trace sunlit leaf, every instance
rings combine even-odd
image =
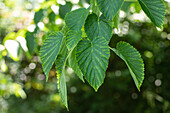
[[[16,33],[15,32],[11,32],[7,34],[3,40],[3,44],[5,44],[5,41],[8,40],[15,40],[16,38]]]

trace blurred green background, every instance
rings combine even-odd
[[[114,47],[118,41],[127,41],[136,48],[141,54],[145,64],[145,79],[140,91],[139,93],[134,83],[124,62],[113,53],[111,54],[104,84],[99,89],[97,93],[89,85],[86,81],[85,85],[74,73],[68,66],[66,70],[67,75],[66,78],[68,90],[68,100],[70,113],[148,113],[170,113],[170,26],[170,2],[165,2],[166,6],[166,16],[163,30],[156,28],[145,15],[137,2],[125,2],[120,12],[120,20],[119,29],[113,29],[114,33],[109,46]],[[54,66],[50,73],[49,81],[45,83],[45,76],[43,73],[38,53],[43,41],[50,32],[61,30],[64,24],[64,18],[66,13],[81,7],[89,7],[89,0],[9,0],[0,0],[0,113],[66,113],[68,112],[63,105],[59,96],[57,89],[57,80]]]

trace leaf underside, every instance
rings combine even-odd
[[[65,77],[65,64],[66,58],[68,54],[68,52],[67,48],[65,44],[65,40],[63,40],[62,44],[61,49],[58,56],[57,56],[55,64],[56,66],[56,71],[58,80],[57,84],[58,82],[58,88],[61,99],[63,103],[66,107],[68,110],[67,95],[67,91]]]
[[[106,18],[106,19],[110,20],[114,20],[113,19],[117,13],[120,9],[123,4],[124,0],[97,0],[97,3],[101,12],[103,13]]]
[[[150,19],[157,27],[162,28],[163,22],[164,24],[165,12],[165,5],[163,0],[138,0],[142,8],[145,13]]]
[[[56,63],[56,71],[58,80],[57,84],[58,82],[58,88],[61,99],[63,103],[66,107],[68,110],[67,96],[66,82],[65,79],[65,71],[64,73],[65,69],[64,65],[65,59],[64,57],[59,55],[57,58]]]
[[[79,78],[84,82],[83,75],[80,69],[79,68],[76,57],[76,53],[77,49],[76,47],[72,52],[68,60],[69,64],[69,65],[74,71]]]
[[[144,64],[139,52],[132,46],[129,43],[123,42],[122,41],[118,43],[116,47],[118,49],[116,50],[117,49],[112,49],[123,61],[124,59],[124,61],[128,67],[134,81],[136,86],[140,92],[140,86],[141,86],[144,79]]]
[[[57,32],[50,34],[45,40],[43,43],[43,44],[40,50],[40,59],[42,63],[43,70],[46,76],[46,80],[48,80],[49,72],[52,66],[53,65],[58,54],[59,53],[63,38],[63,34],[60,32]]]
[[[93,88],[97,91],[99,87],[100,87],[104,80],[105,76],[105,72],[107,68],[108,64],[108,60],[110,56],[110,53],[109,48],[107,44],[107,41],[102,37],[97,37],[92,41],[88,39],[84,39],[79,42],[77,46],[77,50],[76,55],[79,67],[83,74],[84,74],[85,78]]]

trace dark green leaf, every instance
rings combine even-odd
[[[82,33],[81,29],[80,31],[77,31],[71,30],[67,33],[66,38],[66,44],[68,49],[70,50],[76,46],[81,39]]]
[[[124,42],[119,42],[116,47],[118,49],[116,50],[117,49],[112,49],[123,61],[124,59],[124,61],[128,67],[130,71],[131,74],[136,86],[140,92],[140,88],[144,79],[144,64],[139,52],[132,46],[128,43]]]
[[[110,53],[109,48],[107,44],[107,42],[104,38],[100,37],[97,37],[92,41],[88,39],[84,39],[79,42],[77,46],[77,50],[76,55],[79,67],[85,77],[85,78],[93,88],[94,88],[96,92],[98,89],[104,81],[105,76],[105,72],[108,66],[108,60],[110,56]]]
[[[73,4],[70,2],[66,2],[66,4],[64,5],[60,5],[59,9],[59,13],[60,17],[64,19],[66,14],[70,12],[72,8]]]
[[[30,54],[33,55],[35,47],[35,40],[33,34],[33,33],[28,32],[27,31],[26,36],[27,47]]]
[[[43,71],[44,71],[46,76],[46,80],[48,80],[49,72],[52,66],[55,61],[56,58],[58,54],[59,53],[63,38],[63,34],[60,32],[57,32],[50,34],[45,40],[40,50],[40,58],[42,63]]]
[[[53,11],[49,14],[49,18],[48,16],[50,23],[55,22],[55,19],[56,15]]]
[[[40,20],[41,20],[44,15],[43,13],[43,9],[40,9],[39,11],[35,13],[34,17],[34,21],[36,25]]]
[[[164,1],[162,0],[138,0],[142,8],[145,13],[150,19],[157,27],[162,28],[163,22],[164,24],[165,12],[165,8]]]
[[[112,20],[117,13],[120,9],[124,1],[125,0],[97,0],[97,5],[98,3],[99,8],[104,15],[108,20]]]
[[[109,42],[112,35],[112,29],[108,22],[105,21],[105,19],[99,19],[96,14],[93,14],[89,15],[86,21],[85,26],[85,31],[89,39],[93,40],[94,38],[98,36],[103,37],[108,41],[106,42]]]
[[[67,27],[71,30],[80,31],[84,24],[89,12],[89,10],[84,8],[80,8],[80,9],[75,10],[71,12],[66,15],[65,20]]]

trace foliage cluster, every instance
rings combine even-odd
[[[107,69],[110,55],[109,47],[113,51],[123,60],[124,60],[129,69],[130,72],[137,88],[140,92],[140,87],[144,79],[144,65],[140,55],[136,49],[129,44],[125,42],[120,42],[116,45],[116,49],[108,46],[108,42],[109,43],[112,36],[112,27],[118,28],[119,16],[119,12],[125,0],[90,0],[90,5],[87,9],[85,8],[80,8],[76,10],[70,12],[66,14],[64,19],[66,24],[61,31],[62,32],[57,31],[49,35],[45,40],[40,50],[40,55],[42,66],[46,76],[46,80],[48,80],[49,73],[51,68],[55,62],[58,81],[58,88],[60,96],[63,102],[68,110],[67,99],[67,91],[65,77],[65,67],[67,66],[71,67],[83,82],[83,75],[90,85],[97,91],[98,89],[104,81],[106,69]],[[147,1],[149,0],[138,0],[139,3],[142,9],[145,13],[150,19],[157,27],[161,28],[164,22],[165,14],[165,3],[161,0]]]
[[[62,101],[57,93],[55,70],[57,67],[59,77],[63,77],[61,73],[64,71],[70,108],[70,112],[97,112],[101,113],[105,112],[109,113],[115,111],[120,112],[132,112],[132,107],[135,112],[156,112],[169,112],[169,108],[170,102],[168,82],[170,80],[168,67],[170,59],[169,54],[169,49],[170,45],[168,32],[170,32],[169,25],[169,14],[166,15],[164,27],[163,31],[158,31],[145,17],[142,21],[140,2],[133,1],[129,2],[125,1],[121,8],[118,12],[113,20],[106,19],[106,16],[100,15],[97,3],[91,2],[91,9],[88,13],[83,26],[78,33],[75,29],[70,31],[66,21],[66,26],[64,28],[64,20],[66,13],[69,17],[69,12],[74,9],[75,3],[71,1],[64,4],[51,0],[40,2],[41,5],[36,5],[38,1],[32,1],[10,0],[4,0],[1,2],[0,23],[0,51],[0,107],[0,112],[5,113],[23,112],[30,113],[40,113],[67,112],[61,108],[63,108],[61,101],[67,102],[63,97]],[[123,62],[109,50],[109,63],[107,58],[108,67],[106,73],[104,71],[105,83],[96,94],[88,85],[84,84],[77,79],[71,69],[72,68],[78,77],[83,81],[82,74],[83,70],[79,68],[79,64],[75,65],[75,61],[78,57],[77,52],[79,50],[81,54],[81,48],[77,49],[79,47],[84,47],[91,48],[89,42],[93,42],[93,37],[109,37],[110,42],[97,44],[97,51],[102,49],[100,45],[110,46],[113,51],[129,66],[129,61],[132,62],[130,57],[123,58],[131,52],[121,50],[122,45],[127,45],[135,53],[140,54],[131,45],[140,50],[141,55],[145,62],[145,79],[141,93],[138,93],[133,85],[133,83],[128,75],[130,75]],[[56,57],[62,60],[56,60],[55,64],[62,64],[63,56],[68,55],[66,64],[65,70],[60,71],[60,65],[52,66],[52,68],[49,72],[49,79],[46,84],[44,80],[45,78],[42,71],[39,57],[39,52],[42,42],[46,42],[51,31],[60,31],[59,35],[63,34],[62,42],[61,46],[62,50],[55,49],[60,52]],[[84,4],[90,4],[90,0],[85,2],[83,0],[75,4],[84,7]],[[91,18],[93,18],[94,27],[98,24],[100,29],[89,27],[91,24]],[[153,15],[150,18],[154,24],[158,26],[153,20]],[[23,99],[19,99],[11,95],[13,94]],[[137,14],[140,14],[140,18],[136,20]],[[18,6],[24,5],[26,7],[18,8]],[[98,51],[96,56],[101,56],[101,59],[103,59],[102,55],[98,55]],[[101,39],[101,41],[106,42],[106,39]],[[82,9],[88,11],[88,7]],[[114,25],[114,31],[110,30]],[[55,36],[50,38],[61,38]],[[86,77],[84,74],[86,80],[91,84]],[[83,46],[85,41],[87,45]],[[20,13],[16,12],[20,9]],[[18,13],[21,17],[17,17]],[[100,28],[106,27],[106,29],[102,29]],[[52,33],[52,34],[56,35],[56,32]],[[76,40],[68,40],[73,38]],[[95,62],[99,62],[97,58]],[[33,8],[36,13],[33,13]],[[14,16],[10,17],[12,13]],[[54,40],[55,43],[58,40]],[[91,103],[88,105],[85,103]],[[134,103],[136,106],[134,109]],[[100,53],[104,51],[99,51]]]

